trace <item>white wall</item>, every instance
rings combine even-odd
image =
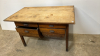
[[[1,19],[0,21],[0,26],[1,24]]]
[[[15,26],[13,22],[4,22],[3,20],[19,10],[24,7],[28,7],[39,6],[61,6],[74,5],[75,7],[75,16],[76,24],[72,25],[71,23],[69,28],[70,33],[85,34],[100,34],[100,21],[99,23],[100,19],[100,15],[99,17],[100,13],[100,0],[0,0],[0,13],[1,17],[0,15],[2,29],[5,30],[15,30]]]

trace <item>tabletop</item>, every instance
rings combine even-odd
[[[12,15],[5,19],[4,21],[8,21],[21,22],[26,22],[41,23],[54,23],[69,24],[74,24],[75,22],[74,7],[75,6],[50,6],[46,7],[25,7],[20,10]]]

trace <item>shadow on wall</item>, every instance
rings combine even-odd
[[[71,25],[70,25],[69,29],[70,27],[69,31],[70,33],[74,33],[75,35],[75,33],[80,34],[98,34],[100,31],[99,32],[100,28],[100,25],[92,15],[92,14],[87,13],[84,8],[75,7],[74,10],[75,8],[75,24]],[[75,29],[74,32],[73,32],[71,28]],[[73,26],[74,26],[74,27],[73,28]]]
[[[74,42],[73,37],[74,39],[74,31],[73,33],[74,28],[73,30],[74,27],[72,27],[76,24],[69,24],[69,35],[68,44],[69,42],[68,46],[69,52],[70,50],[73,46]],[[74,9],[75,9],[75,8],[74,7]],[[75,21],[76,23],[76,20]]]
[[[68,39],[69,45],[69,51],[71,49],[74,43],[72,42],[74,42],[73,37],[74,39],[73,29],[73,25],[71,24],[69,24],[69,41]]]

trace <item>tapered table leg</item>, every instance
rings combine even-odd
[[[42,38],[43,38],[43,36],[40,30],[41,29],[38,29],[39,37]]]
[[[68,51],[68,41],[69,29],[69,25],[66,25],[66,51]]]
[[[20,37],[22,41],[24,46],[27,46],[23,36],[21,34]]]

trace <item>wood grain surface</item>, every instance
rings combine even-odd
[[[16,28],[17,32],[21,33],[32,34],[34,34],[32,35],[38,34],[38,29],[30,29],[20,28]]]
[[[16,27],[17,26],[21,26],[30,27],[37,27],[39,26],[35,23],[31,23],[21,22],[15,22]]]
[[[40,37],[38,34],[34,34],[24,33],[19,33],[20,35],[24,36],[35,37],[41,38]]]
[[[67,24],[74,24],[75,22],[74,10],[74,6],[52,6],[48,7],[25,7],[20,10],[9,17],[4,20],[4,21],[8,21],[21,22],[27,22],[42,23],[52,23]]]
[[[40,28],[40,31],[43,33],[49,33],[60,34],[65,34],[65,29],[52,29],[44,28]]]
[[[63,38],[65,37],[65,34],[60,34],[48,33],[42,33],[44,37],[55,37],[60,38],[58,37]]]
[[[39,28],[66,28],[66,25],[64,24],[39,24]]]

